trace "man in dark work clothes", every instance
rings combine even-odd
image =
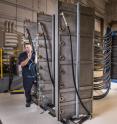
[[[32,101],[31,94],[31,89],[33,85],[33,83],[35,79],[36,74],[35,73],[35,69],[33,65],[34,65],[35,55],[32,51],[32,47],[30,43],[26,43],[24,46],[24,52],[20,53],[18,60],[19,58],[19,65],[21,65],[22,69],[23,85],[25,91],[26,101],[26,107],[30,107]]]

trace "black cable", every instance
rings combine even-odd
[[[34,47],[30,33],[29,29],[27,28],[26,27],[27,34],[28,32],[28,37],[29,41],[32,46],[33,51],[35,54],[35,50]]]
[[[72,68],[72,72],[74,85],[77,96],[82,106],[87,113],[87,114],[92,116],[88,109],[86,108],[80,97],[76,84],[74,71],[74,67],[73,58],[73,54],[72,43],[72,39],[70,29],[68,25],[67,27],[69,34],[70,40],[71,52],[71,56]]]
[[[104,67],[103,74],[104,72],[103,76],[104,76],[102,80],[103,80],[103,85],[101,85],[102,83],[100,85],[100,83],[96,85],[94,83],[94,90],[102,90],[100,89],[104,90],[102,89],[107,90],[102,94],[97,96],[93,96],[94,100],[98,100],[104,98],[109,93],[111,84],[110,81],[110,73],[109,75],[110,71],[110,66],[111,62],[108,61],[112,61],[110,59],[111,54],[110,56],[111,52],[111,40],[110,40],[112,36],[111,35],[112,32],[107,32],[109,33],[105,35],[102,39],[105,40],[103,42],[103,46],[104,54],[103,52],[104,56]],[[106,87],[104,87],[104,84],[106,84]]]
[[[73,55],[72,42],[72,38],[69,26],[68,25],[65,17],[63,12],[59,15],[62,15],[64,21],[67,29],[68,29],[68,31],[70,39],[71,53],[71,59],[72,67],[72,71],[73,81],[76,93],[78,98],[80,102],[82,107],[83,107],[87,114],[86,117],[82,117],[82,118],[83,119],[77,118],[80,119],[80,124],[81,124],[85,121],[92,117],[91,113],[89,111],[85,106],[81,99],[77,88],[75,79],[74,68]],[[69,118],[69,120],[73,120],[73,118]],[[67,122],[68,118],[65,122],[65,124],[67,124]],[[73,121],[72,121],[73,123],[75,122]]]
[[[55,83],[52,77],[52,74],[51,74],[49,62],[48,52],[47,48],[48,50],[47,45],[46,36],[44,28],[44,26],[41,22],[40,25],[42,30],[42,34],[44,39],[46,54],[46,57],[48,69],[50,78],[53,85],[53,87],[55,87]]]
[[[111,84],[109,82],[108,85],[106,92],[101,95],[97,96],[93,96],[94,99],[97,100],[104,98],[106,95],[107,97],[108,92],[109,94]],[[98,90],[99,90],[99,89],[98,88]]]

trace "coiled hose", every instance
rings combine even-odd
[[[109,92],[111,84],[111,79],[110,75],[111,71],[111,47],[112,39],[112,35],[111,31],[109,32],[102,38],[97,37],[95,38],[94,53],[95,56],[94,61],[94,71],[97,72],[102,72],[102,75],[97,77],[95,77],[94,78],[94,93],[97,92],[98,92],[98,96],[97,94],[93,96],[94,100],[96,100],[104,98]],[[95,76],[95,74],[93,75]]]

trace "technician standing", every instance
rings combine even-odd
[[[26,101],[26,107],[30,107],[32,99],[31,96],[31,89],[33,85],[33,83],[35,79],[36,73],[35,74],[35,69],[34,65],[35,55],[32,51],[32,47],[30,43],[26,43],[24,46],[24,52],[22,52],[19,56],[19,65],[21,65],[22,69],[23,82],[23,86],[25,91]]]

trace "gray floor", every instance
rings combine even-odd
[[[15,75],[11,86],[11,90],[16,89],[21,89],[19,88],[23,87],[22,81],[22,77],[16,76]],[[9,83],[9,77],[7,77],[9,76],[5,77],[2,79],[0,79],[0,93],[2,93],[6,91],[7,89],[8,91]]]
[[[117,124],[117,83],[112,83],[112,86],[110,92],[107,97],[106,97],[103,99],[96,101],[94,101],[93,108],[93,119],[91,120],[86,121],[84,124]]]
[[[24,95],[12,95],[5,93],[7,94],[0,94],[0,119],[2,120],[3,124],[62,124],[59,122],[57,122],[56,118],[52,117],[46,112],[44,114],[40,114],[43,110],[36,106],[37,105],[31,104],[33,105],[29,108],[26,108],[25,106],[24,99]],[[101,100],[95,101],[94,100],[93,113],[93,117],[92,119],[85,122],[84,124],[116,124],[117,122],[117,84],[114,84],[114,85],[111,90],[109,95],[105,98]]]
[[[34,104],[31,104],[33,105],[29,108],[26,108],[25,106],[24,99],[24,95],[16,95],[4,94],[0,94],[0,119],[2,120],[3,124],[59,124],[61,123],[57,122],[56,118],[51,117],[46,111],[44,114],[39,114],[44,111],[43,110],[39,108],[39,107]]]

